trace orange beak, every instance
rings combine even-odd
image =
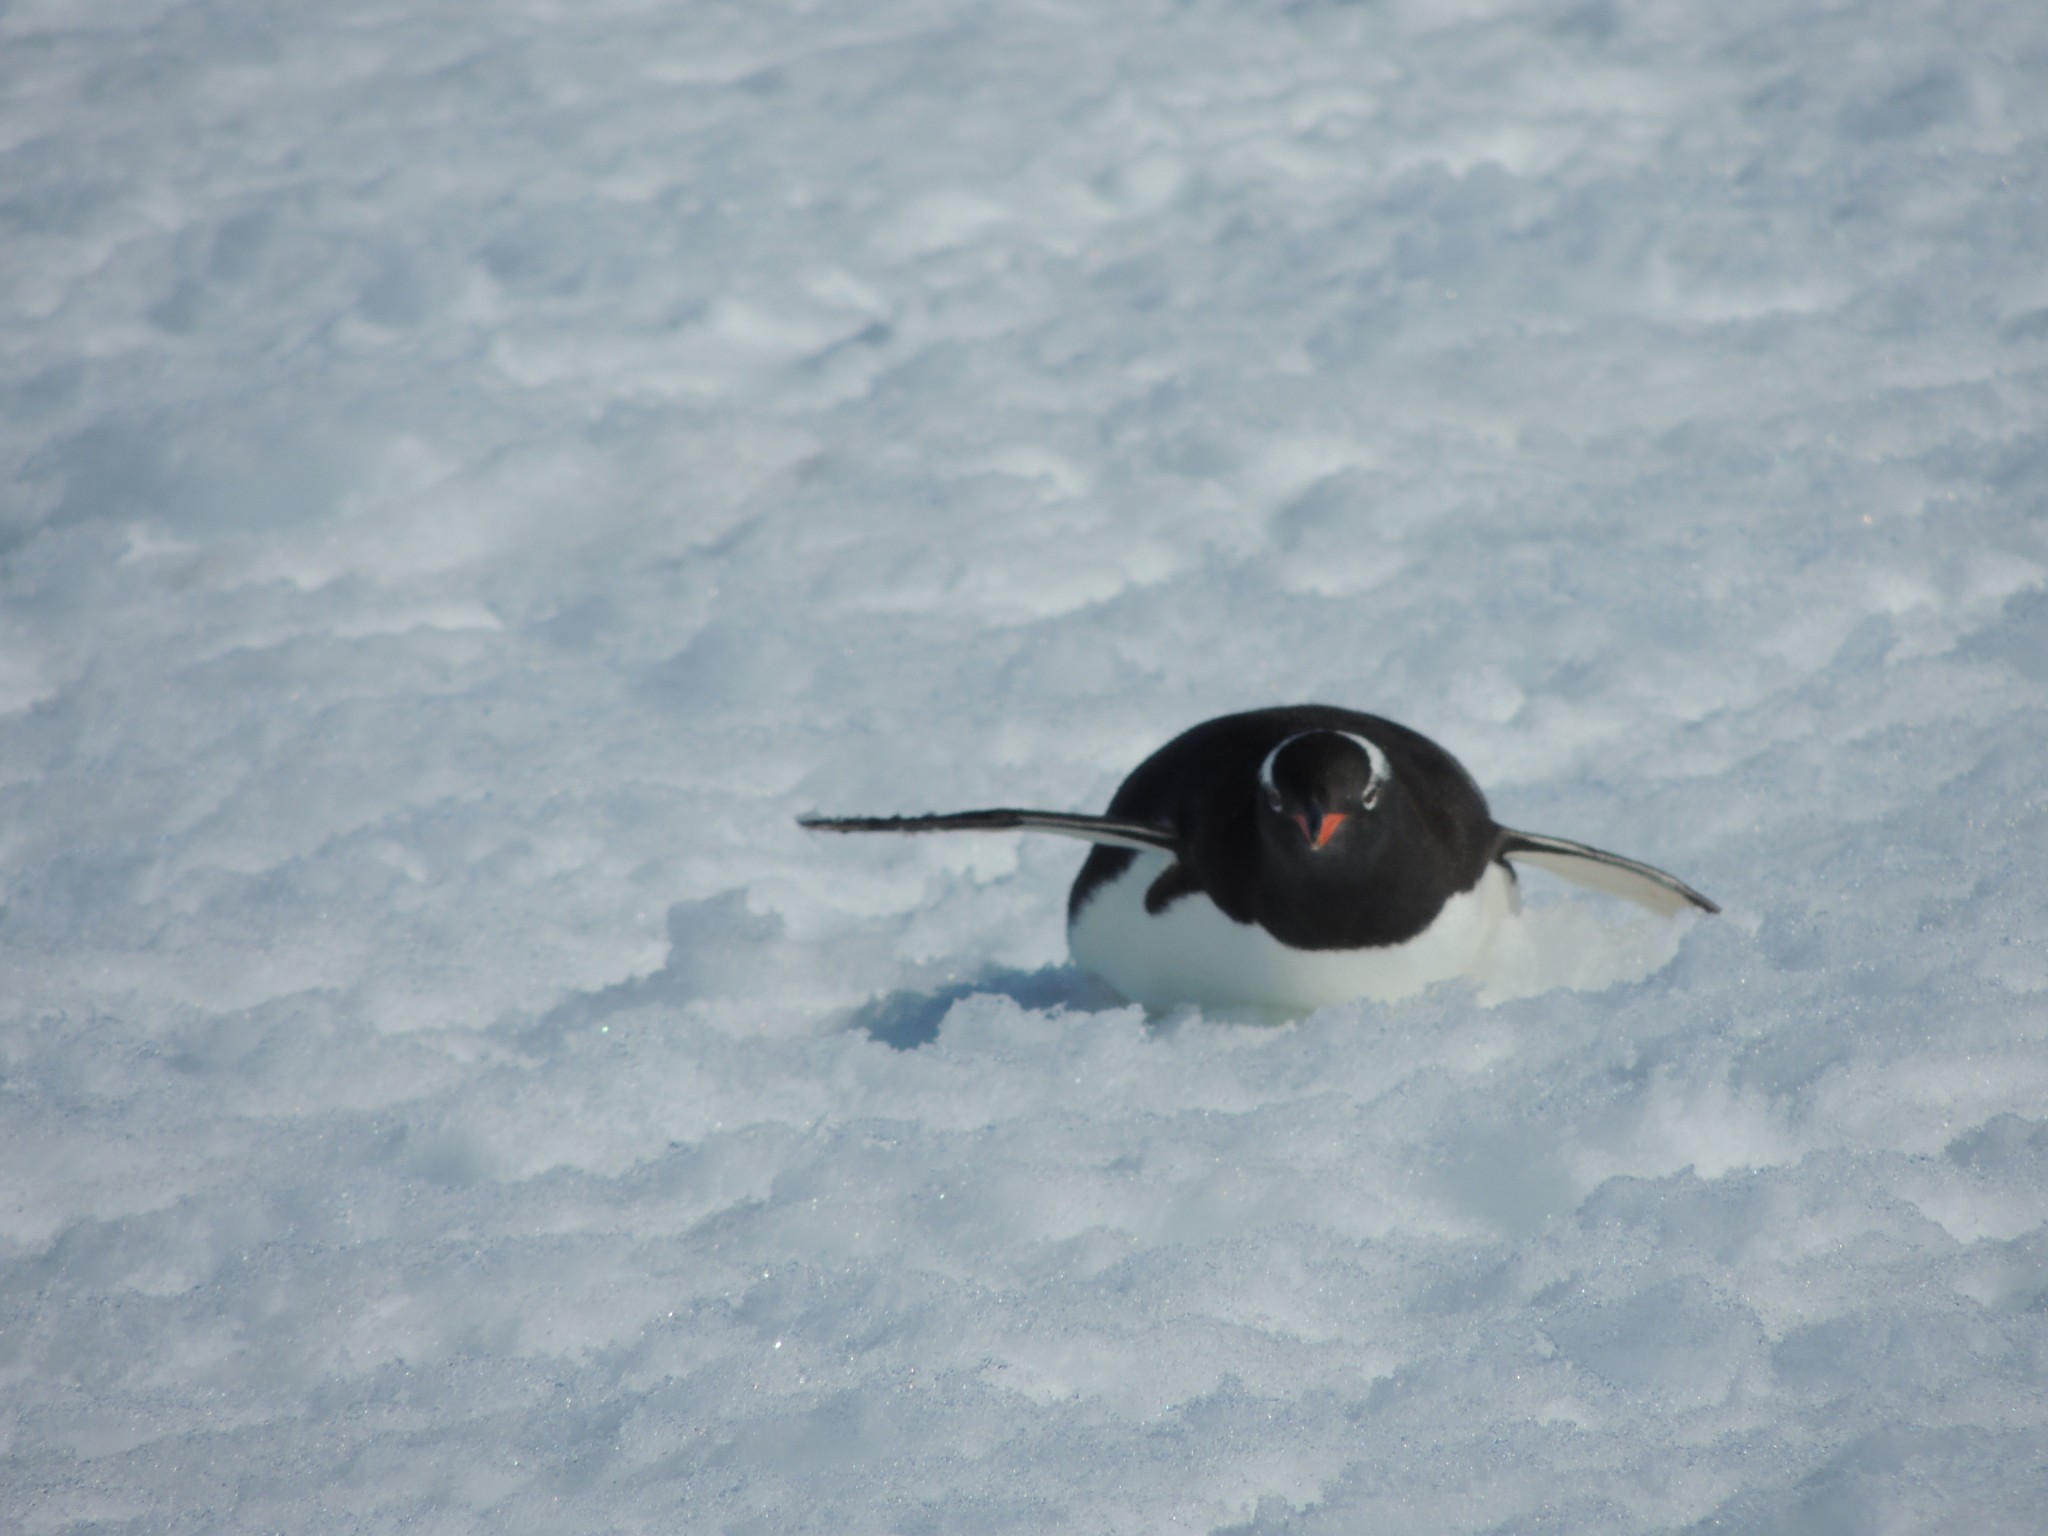
[[[1302,830],[1304,836],[1311,844],[1313,848],[1319,851],[1325,847],[1348,817],[1348,813],[1326,813],[1318,816],[1316,823],[1312,828],[1308,816],[1297,815],[1292,818]]]

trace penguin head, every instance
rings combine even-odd
[[[1394,781],[1391,767],[1382,749],[1361,735],[1333,730],[1313,730],[1284,739],[1265,757],[1258,774],[1258,815],[1264,840],[1292,856],[1320,861],[1366,849],[1377,840],[1380,809]]]

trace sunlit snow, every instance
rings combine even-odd
[[[12,0],[0,15],[0,1526],[30,1532],[1509,1532],[2038,1533],[2048,1483],[2048,10],[2025,0],[1302,0],[746,0]],[[1020,804],[1093,811],[1152,747],[1214,713],[1311,699],[1420,728],[1467,763],[1502,819],[1668,867],[1726,908],[1673,924],[1534,872],[1490,978],[1274,1025],[1125,1008],[1067,961],[1062,902],[1082,849],[1058,838],[822,839],[794,817]]]

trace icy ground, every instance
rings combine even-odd
[[[1362,4],[1013,0],[7,0],[0,30],[0,1529],[54,1532],[1529,1532],[2039,1533],[2048,1495],[2048,14],[2038,0],[1386,0]],[[1078,846],[1001,837],[893,843],[806,838],[793,815],[1020,802],[1093,809],[1151,746],[1213,712],[1306,698],[1385,712],[1456,750],[1509,820],[1666,864],[1729,910],[1669,927],[1536,876],[1512,975],[1275,1027],[1119,1009],[1066,965],[1059,912]]]

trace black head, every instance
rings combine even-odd
[[[1357,852],[1377,840],[1377,815],[1393,785],[1393,772],[1384,751],[1363,736],[1337,730],[1313,730],[1291,736],[1274,748],[1261,765],[1258,778],[1259,816],[1265,840],[1290,852],[1322,858]]]

